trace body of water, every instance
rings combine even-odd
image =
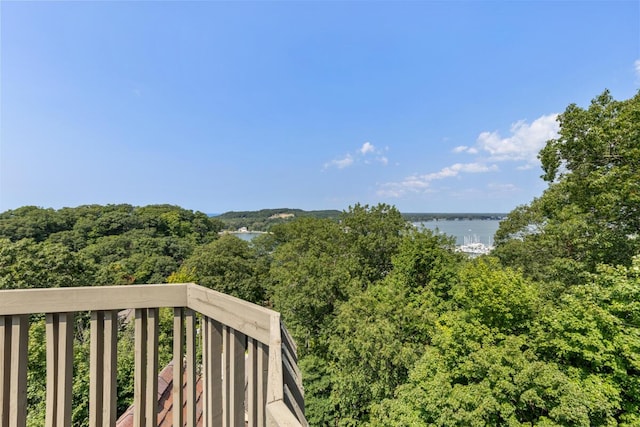
[[[237,237],[243,240],[250,241],[256,237],[266,233],[256,232],[232,232],[228,234],[232,234]]]
[[[412,223],[417,227],[423,227],[445,234],[455,237],[457,246],[467,243],[481,243],[488,246],[493,246],[493,237],[499,226],[499,220],[462,219],[460,220],[436,220]],[[232,232],[232,234],[244,240],[249,241],[264,233],[256,232]]]
[[[456,245],[475,242],[490,246],[493,246],[493,237],[499,226],[500,220],[435,220],[415,223],[413,224],[418,227],[425,227],[438,232],[452,236],[456,238]]]

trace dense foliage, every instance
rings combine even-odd
[[[172,206],[87,206],[57,210],[27,207],[0,214],[0,289],[15,288],[192,281],[279,310],[296,341],[304,380],[307,418],[313,426],[487,426],[640,426],[640,106],[640,95],[625,101],[614,101],[606,91],[585,110],[572,104],[560,117],[561,131],[539,154],[549,189],[529,204],[516,209],[503,221],[496,237],[497,247],[493,255],[470,259],[454,251],[453,239],[412,228],[392,205],[354,205],[335,218],[297,217],[271,226],[271,232],[248,242],[218,232],[224,227],[220,220]],[[42,425],[44,351],[42,319],[33,318],[30,334],[29,425]],[[74,426],[86,425],[86,315],[77,318]],[[131,328],[123,324],[119,346],[119,407],[122,411],[131,399]],[[167,345],[170,338],[163,332],[160,345]]]
[[[304,218],[308,217],[322,219],[336,219],[340,216],[340,211],[334,210],[321,210],[307,211],[299,209],[282,208],[280,209],[262,209],[258,211],[232,211],[216,216],[216,218],[223,222],[226,230],[234,231],[243,227],[253,231],[268,231],[275,225],[287,223],[299,218]]]

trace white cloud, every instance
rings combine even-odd
[[[461,153],[476,154],[478,153],[478,149],[474,147],[471,147],[463,145],[462,146],[458,146],[453,149],[454,154],[455,153]]]
[[[369,142],[365,142],[359,150],[362,155],[366,155],[368,153],[375,153],[376,151],[374,145]]]
[[[496,164],[489,166],[482,163],[456,163],[456,164],[446,167],[437,172],[423,175],[421,176],[423,180],[429,181],[451,177],[455,177],[461,173],[481,173],[499,170]]]
[[[343,169],[347,167],[352,165],[354,163],[354,159],[352,155],[351,154],[347,154],[344,158],[339,159],[335,159],[329,162],[324,164],[324,169],[329,169],[327,168],[335,167],[339,169]]]
[[[507,137],[503,137],[497,132],[482,132],[477,139],[477,146],[480,150],[489,154],[489,161],[519,161],[534,165],[537,161],[537,154],[545,145],[547,140],[554,138],[558,135],[559,126],[556,120],[558,114],[551,114],[540,117],[530,124],[522,120],[515,123],[511,126],[510,131],[511,135]]]
[[[388,158],[381,153],[388,151],[388,146],[383,150],[377,149],[374,145],[369,142],[365,142],[361,147],[352,153],[348,153],[341,158],[333,160],[324,164],[323,170],[324,170],[334,167],[339,169],[343,169],[358,163],[370,164],[377,163],[387,166],[389,162]]]
[[[435,180],[439,180],[447,178],[455,177],[462,173],[483,173],[497,171],[499,167],[495,164],[489,165],[482,163],[457,163],[446,167],[437,172],[420,175],[415,175],[409,176],[399,182],[393,182],[382,184],[377,195],[389,197],[399,197],[409,192],[418,193],[430,192],[430,183]]]
[[[487,131],[480,133],[474,146],[461,145],[454,148],[453,153],[480,154],[489,155],[484,161],[501,162],[508,161],[525,163],[516,169],[523,170],[529,169],[538,162],[537,157],[538,153],[545,145],[547,140],[557,137],[559,126],[556,120],[558,114],[550,114],[539,117],[530,124],[523,120],[513,123],[510,128],[510,136],[503,137],[498,131],[491,132]]]
[[[525,170],[533,168],[538,162],[537,155],[549,139],[557,138],[559,126],[556,120],[557,114],[542,115],[530,124],[523,120],[513,123],[508,136],[504,137],[498,132],[481,132],[473,146],[460,145],[453,148],[453,153],[475,155],[474,161],[466,163],[456,163],[431,173],[411,175],[400,181],[385,183],[378,186],[378,195],[389,197],[400,197],[409,193],[423,193],[436,191],[430,187],[433,181],[457,177],[463,174],[472,174],[494,172],[499,170],[497,163],[502,162],[517,162],[516,170]],[[501,187],[490,188],[492,191],[501,193],[518,190],[515,186],[508,184]]]
[[[638,59],[634,62],[634,66],[636,74],[637,77],[640,78],[640,59]]]
[[[454,154],[455,153],[458,153],[467,152],[467,151],[470,147],[463,145],[462,146],[458,146],[453,149]]]

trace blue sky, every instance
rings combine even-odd
[[[616,99],[630,99],[640,88],[640,1],[449,2],[341,1],[224,2],[202,1],[24,2],[0,1],[0,211],[30,205],[57,208],[91,203],[172,204],[209,213],[267,208],[344,209],[355,203],[390,203],[404,212],[506,212],[539,196],[545,187],[536,153],[557,130],[555,116],[573,102],[584,107],[607,87]]]

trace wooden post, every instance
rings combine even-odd
[[[222,401],[222,374],[221,370],[222,356],[222,328],[221,324],[209,318],[203,316],[203,387],[204,401],[203,406],[205,421],[207,426],[221,425],[223,416]]]
[[[29,326],[28,315],[13,315],[11,323],[11,365],[9,373],[10,379],[9,393],[7,397],[9,401],[9,418],[8,423],[9,427],[26,427],[26,394],[27,370],[28,330]]]
[[[156,427],[157,423],[158,395],[158,390],[157,386],[158,380],[158,342],[159,308],[150,308],[147,309],[146,360],[146,402],[145,406],[146,410],[145,419],[146,417],[145,427]]]
[[[146,344],[147,338],[147,309],[135,309],[135,352],[134,389],[134,427],[146,427],[146,404],[147,368],[146,370],[147,357],[146,352],[147,348]]]
[[[104,313],[104,338],[105,342],[103,346],[104,352],[104,357],[103,364],[104,370],[103,385],[104,387],[102,395],[103,399],[103,414],[102,418],[104,427],[115,427],[117,416],[117,342],[118,320],[118,314],[116,310],[109,310]]]
[[[90,382],[89,405],[89,427],[102,427],[104,410],[103,406],[104,376],[104,315],[104,311],[91,311],[90,342]]]
[[[196,319],[195,312],[190,309],[186,309],[186,370],[187,384],[186,388],[187,400],[187,417],[186,421],[187,427],[195,427],[196,423],[196,341]]]
[[[183,362],[184,332],[184,309],[177,306],[174,310],[173,335],[173,382],[172,386],[173,406],[173,426],[184,426],[183,409],[182,411],[184,397],[183,392],[183,384],[184,366]]]
[[[11,347],[12,340],[11,337],[12,323],[11,316],[0,316],[0,393],[3,397],[0,401],[0,427],[8,427],[9,423],[9,406],[10,382],[11,354],[12,354]]]
[[[245,336],[241,333],[229,327],[228,338],[228,349],[227,353],[228,369],[228,384],[227,389],[229,394],[227,400],[228,418],[230,427],[244,427],[244,390],[245,368]]]

